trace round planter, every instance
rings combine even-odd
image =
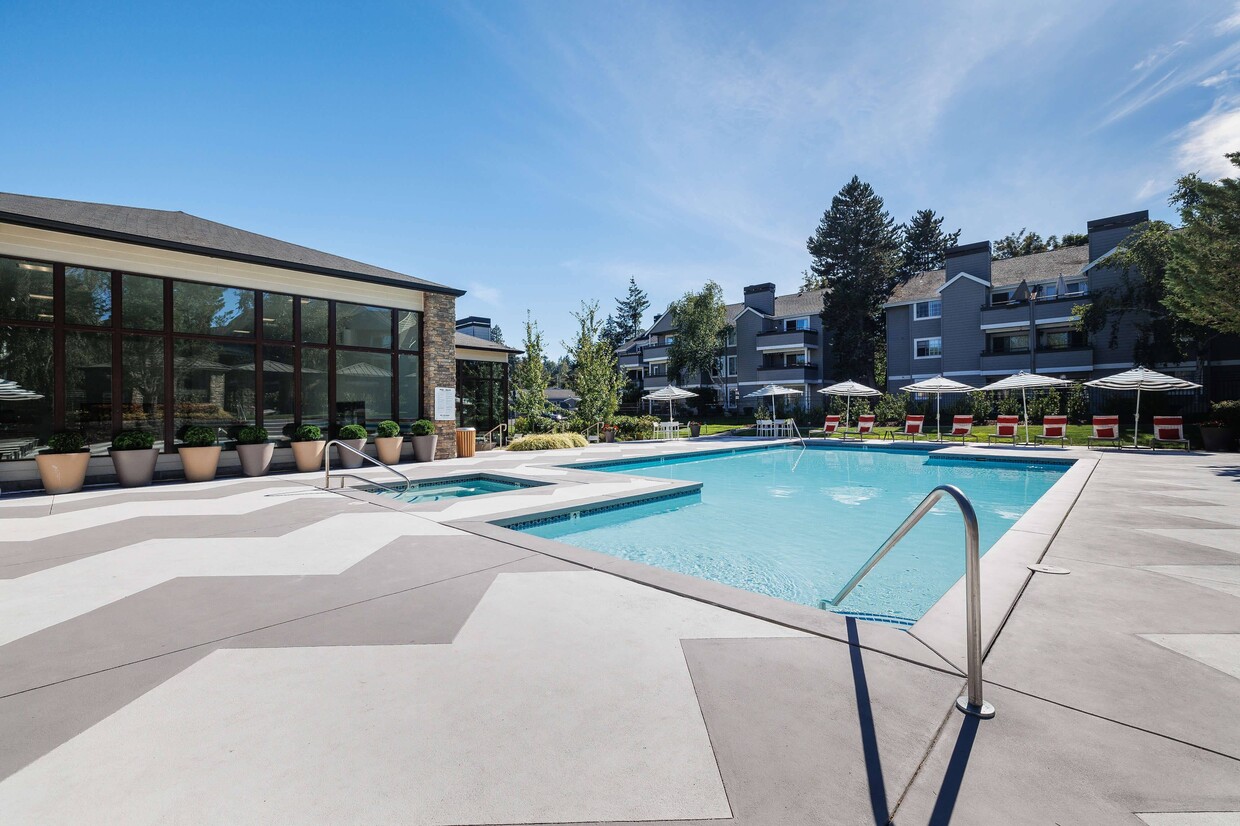
[[[393,437],[376,437],[374,440],[379,460],[385,464],[392,465],[400,462],[401,453],[403,445],[403,437],[399,436]]]
[[[415,436],[411,437],[415,459],[417,462],[429,462],[434,460],[436,450],[438,435],[429,435],[427,436]]]
[[[186,480],[190,482],[203,482],[212,481],[216,476],[220,454],[222,449],[220,445],[194,447],[180,446],[178,450]]]
[[[236,449],[243,474],[248,477],[265,476],[269,471],[275,445],[270,442],[258,444],[238,444]]]
[[[1203,446],[1206,451],[1213,452],[1230,452],[1236,449],[1236,436],[1230,428],[1208,427],[1202,426],[1200,430]]]
[[[151,484],[155,467],[159,454],[159,449],[154,447],[149,449],[129,450],[111,450],[110,454],[119,484],[124,487],[133,487],[146,486]]]
[[[340,467],[348,469],[354,469],[362,467],[364,459],[349,450],[343,449],[338,445],[336,451],[338,463]],[[338,441],[343,444],[353,448],[358,451],[362,451],[366,443],[366,439],[339,439]]]
[[[616,436],[616,430],[603,430],[602,433],[603,441],[606,443],[614,443]]]
[[[75,492],[83,487],[90,456],[89,452],[74,453],[45,453],[36,455],[36,462],[45,491],[50,494],[59,494]]]
[[[322,466],[326,443],[325,439],[315,441],[292,442],[291,445],[298,472],[310,472],[319,470]]]

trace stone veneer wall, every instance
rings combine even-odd
[[[427,292],[424,296],[422,367],[423,373],[423,416],[429,418],[433,416],[435,407],[435,387],[456,387],[455,324],[455,296]],[[436,431],[439,437],[436,450],[436,459],[448,459],[456,457],[456,445],[455,440],[456,420],[435,421]]]

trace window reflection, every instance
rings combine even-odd
[[[398,356],[399,368],[398,386],[400,411],[399,415],[400,421],[411,421],[421,418],[421,399],[420,356],[407,354],[402,354]]]
[[[54,382],[53,369],[53,334],[50,328],[0,326],[0,459],[32,458],[38,447],[45,445],[52,428]]]
[[[387,353],[354,352],[341,350],[336,352],[336,424],[375,424],[379,421],[391,418],[392,374],[392,356]]]
[[[268,339],[288,341],[293,340],[293,298],[288,295],[272,293],[263,293],[263,334]]]
[[[306,343],[319,344],[328,344],[328,301],[320,299],[301,298],[301,317],[302,341]]]
[[[80,432],[90,446],[92,454],[101,455],[107,452],[112,433],[112,337],[110,333],[69,332],[65,333],[65,430]]]
[[[0,258],[0,318],[24,321],[53,322],[53,268],[51,264],[14,259]]]
[[[506,420],[506,382],[508,366],[506,362],[487,362],[459,360],[457,364],[458,423],[462,426],[475,428],[484,433]]]
[[[222,438],[230,436],[230,429],[255,421],[255,370],[254,345],[184,339],[174,341],[173,373],[174,377],[174,424],[176,438],[181,439],[186,427],[200,425],[216,428]]]
[[[112,276],[110,272],[76,267],[65,267],[65,317],[67,323],[96,326],[110,325],[112,314]]]
[[[291,436],[295,418],[294,363],[294,348],[287,346],[265,346],[264,350],[263,367],[263,414],[264,426],[272,437]]]
[[[121,344],[122,397],[122,428],[153,432],[158,437],[162,437],[164,421],[164,340],[161,336],[125,335]]]
[[[122,326],[128,329],[153,330],[162,330],[164,326],[164,283],[162,279],[128,274],[122,274]]]
[[[320,348],[303,348],[301,355],[301,423],[323,426],[328,425],[328,351]]]
[[[392,341],[392,310],[337,301],[336,306],[336,343],[341,345],[390,349]]]
[[[407,350],[420,350],[421,328],[421,313],[413,311],[399,310],[397,313],[398,349]]]
[[[173,285],[174,332],[223,336],[254,337],[254,291],[213,285],[176,281]]]

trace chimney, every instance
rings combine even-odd
[[[1136,226],[1149,220],[1148,210],[1140,211],[1093,220],[1087,223],[1089,258],[1092,261],[1105,254],[1118,245],[1132,230]]]
[[[479,338],[488,340],[492,340],[491,325],[491,318],[471,316],[460,319],[456,319],[455,326],[456,331]]]
[[[989,240],[950,248],[945,253],[945,282],[950,281],[961,273],[965,273],[987,282],[991,282],[991,246]]]
[[[744,306],[752,308],[768,316],[774,315],[775,309],[775,284],[767,283],[752,285],[744,287]]]

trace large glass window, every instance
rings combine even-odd
[[[155,433],[158,438],[162,438],[164,425],[164,340],[161,336],[139,335],[125,335],[121,343],[122,411],[122,429],[136,429]]]
[[[128,274],[122,274],[122,326],[127,329],[144,330],[162,330],[164,326],[164,279]]]
[[[214,285],[175,281],[173,285],[173,312],[175,332],[182,333],[242,337],[253,337],[255,332],[254,319],[254,291]]]
[[[53,372],[53,331],[49,328],[0,326],[0,459],[20,459],[33,457],[38,448],[45,444],[53,429],[53,401],[55,385]]]
[[[336,329],[335,342],[339,345],[389,349],[392,345],[392,310],[383,308],[336,302]]]
[[[421,418],[421,391],[420,356],[401,353],[398,358],[399,368],[399,419],[404,422],[416,420]]]
[[[508,365],[504,362],[489,362],[465,360],[457,360],[458,423],[462,426],[475,428],[481,433],[485,433],[506,419],[506,381]]]
[[[255,350],[254,345],[193,339],[179,339],[174,342],[173,376],[174,380],[174,431],[177,439],[182,438],[185,428],[196,424],[215,428],[226,438],[234,427],[255,422]]]
[[[329,423],[329,363],[327,350],[318,348],[304,348],[301,353],[301,423],[323,426]]]
[[[914,352],[915,358],[921,359],[938,357],[942,355],[942,342],[941,337],[932,337],[928,338],[921,338],[915,339]]]
[[[1038,330],[1038,348],[1046,350],[1056,350],[1088,347],[1087,335],[1082,331],[1067,328],[1062,329]]]
[[[273,437],[290,436],[295,420],[294,363],[294,348],[287,346],[268,346],[264,347],[263,370],[263,416],[264,426]]]
[[[22,321],[36,321],[51,322],[53,318],[53,268],[51,264],[6,258],[0,258],[0,318]]]
[[[66,331],[65,336],[65,430],[80,432],[90,446],[92,454],[101,455],[106,453],[112,434],[112,408],[113,345],[111,333],[101,333]]]
[[[336,354],[336,390],[335,421],[337,425],[352,424],[373,425],[392,416],[392,356],[388,353],[374,353],[339,350]]]
[[[65,267],[65,321],[70,324],[98,326],[110,326],[112,314],[112,272],[76,267]]]
[[[421,313],[413,311],[397,310],[397,319],[398,347],[403,350],[420,350],[421,324]]]
[[[1029,337],[1026,331],[1018,333],[992,333],[989,337],[989,352],[994,354],[1011,353],[1023,353],[1029,351]]]
[[[329,340],[328,307],[328,301],[320,299],[301,298],[301,318],[302,342],[316,344],[327,344]]]
[[[272,293],[263,293],[263,334],[267,339],[285,341],[293,341],[293,298],[288,295]]]

